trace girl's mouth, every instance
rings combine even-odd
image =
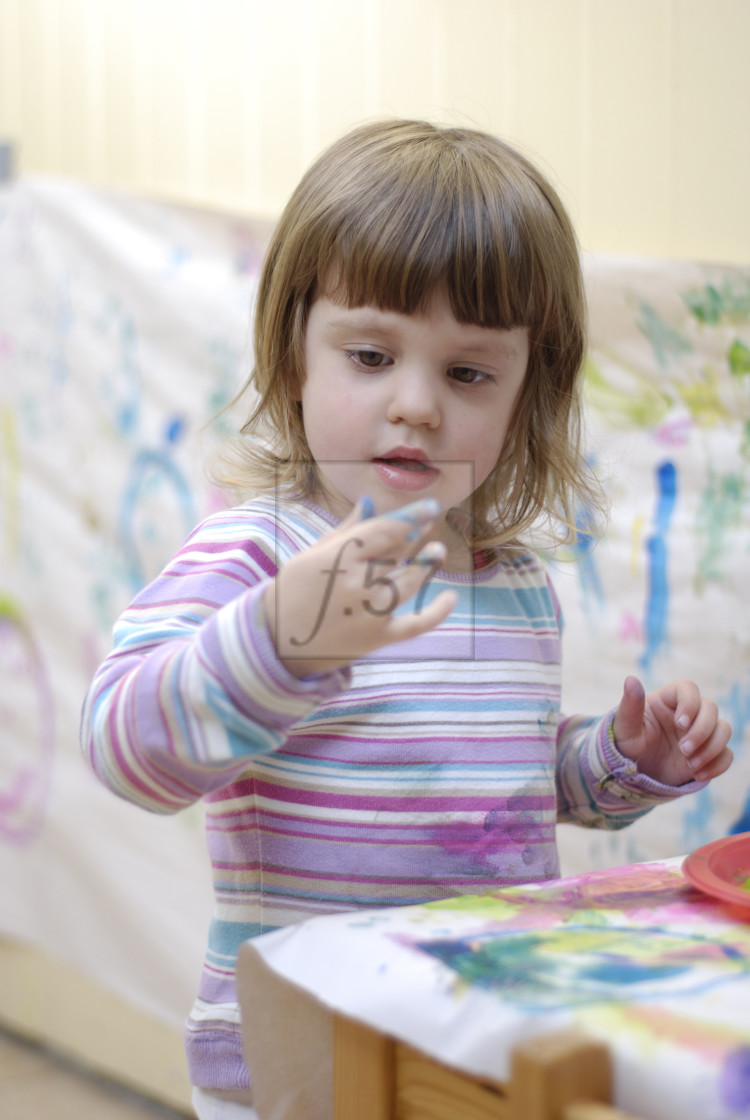
[[[424,456],[401,455],[396,453],[373,459],[373,464],[377,477],[388,489],[400,491],[417,491],[425,489],[432,485],[439,476],[439,470],[430,464]]]
[[[375,460],[398,469],[420,471],[427,471],[432,469],[427,462],[416,459],[395,457],[397,458],[386,458]]]

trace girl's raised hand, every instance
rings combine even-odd
[[[636,762],[639,771],[667,785],[678,786],[694,779],[702,781],[716,777],[728,769],[734,755],[728,746],[732,731],[728,722],[720,717],[715,703],[701,696],[698,686],[692,681],[683,680],[674,682],[646,696],[639,679],[631,676],[626,679],[622,697],[615,716],[613,727],[616,746],[622,755]]]
[[[299,678],[336,669],[385,645],[419,636],[442,622],[457,603],[457,593],[445,590],[423,609],[418,598],[412,611],[394,614],[397,608],[418,593],[446,556],[443,543],[428,538],[441,509],[433,499],[424,499],[391,513],[363,521],[361,501],[340,525],[311,547],[287,561],[270,585],[264,600],[265,614],[278,655],[292,674]]]

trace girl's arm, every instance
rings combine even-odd
[[[114,648],[97,673],[84,703],[81,743],[98,777],[117,794],[155,812],[172,813],[235,780],[254,756],[270,753],[286,741],[290,728],[350,682],[349,663],[374,648],[424,632],[442,620],[456,602],[451,592],[442,593],[427,609],[391,615],[397,606],[415,593],[430,574],[433,563],[404,565],[403,560],[421,551],[436,515],[430,508],[408,515],[408,508],[395,515],[359,522],[356,515],[316,541],[295,539],[269,515],[240,509],[211,517],[193,533],[159,578],[137,597],[115,626]],[[279,548],[288,562],[277,566]]]
[[[97,672],[84,703],[81,734],[83,748],[99,778],[117,794],[155,812],[173,813],[236,778],[253,755],[272,751],[284,741],[289,727],[347,684],[348,672],[339,668],[311,681],[297,681],[277,658],[263,611],[263,597],[277,570],[278,530],[272,519],[231,511],[209,518],[189,538],[158,579],[136,598],[115,626],[113,650]]]
[[[718,716],[715,704],[702,698],[695,683],[678,681],[646,697],[640,682],[631,677],[626,680],[620,706],[601,719],[574,717],[562,720],[558,732],[557,774],[558,820],[611,829],[623,828],[659,803],[702,789],[708,780],[727,770],[733,756],[727,745],[731,732],[729,724]],[[700,761],[693,768],[686,759],[690,754]]]

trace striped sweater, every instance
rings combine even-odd
[[[317,914],[414,903],[552,877],[559,871],[555,840],[557,819],[610,829],[625,826],[656,803],[696,787],[672,789],[639,774],[612,744],[611,717],[560,719],[560,620],[558,603],[541,564],[530,552],[510,551],[470,576],[437,572],[426,593],[432,597],[449,585],[460,593],[451,617],[425,636],[381,650],[346,669],[298,681],[277,660],[261,604],[267,584],[284,560],[313,543],[336,522],[313,505],[270,497],[213,515],[196,529],[161,575],[134,600],[115,626],[114,647],[92,683],[83,708],[82,742],[97,776],[115,793],[152,811],[171,814],[203,797],[207,811],[207,844],[213,870],[215,906],[199,993],[187,1024],[188,1058],[192,1083],[205,1088],[247,1088],[233,972],[238,945],[246,938]]]

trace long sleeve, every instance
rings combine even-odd
[[[282,555],[299,547],[292,539],[282,539],[271,519],[242,517],[242,509],[212,516],[193,533],[161,575],[135,599],[114,628],[114,648],[97,673],[83,705],[82,744],[98,777],[115,793],[155,812],[172,813],[234,780],[246,766],[249,758],[274,751],[284,742],[290,727],[347,684],[345,671],[301,682],[288,673],[276,655],[263,612],[262,597]]]
[[[576,716],[561,720],[558,730],[556,781],[557,785],[558,821],[575,823],[587,827],[615,830],[625,827],[657,805],[703,788],[706,783],[693,781],[677,787],[665,785],[639,772],[636,763],[620,754],[615,744],[612,729],[614,710],[600,718]]]

